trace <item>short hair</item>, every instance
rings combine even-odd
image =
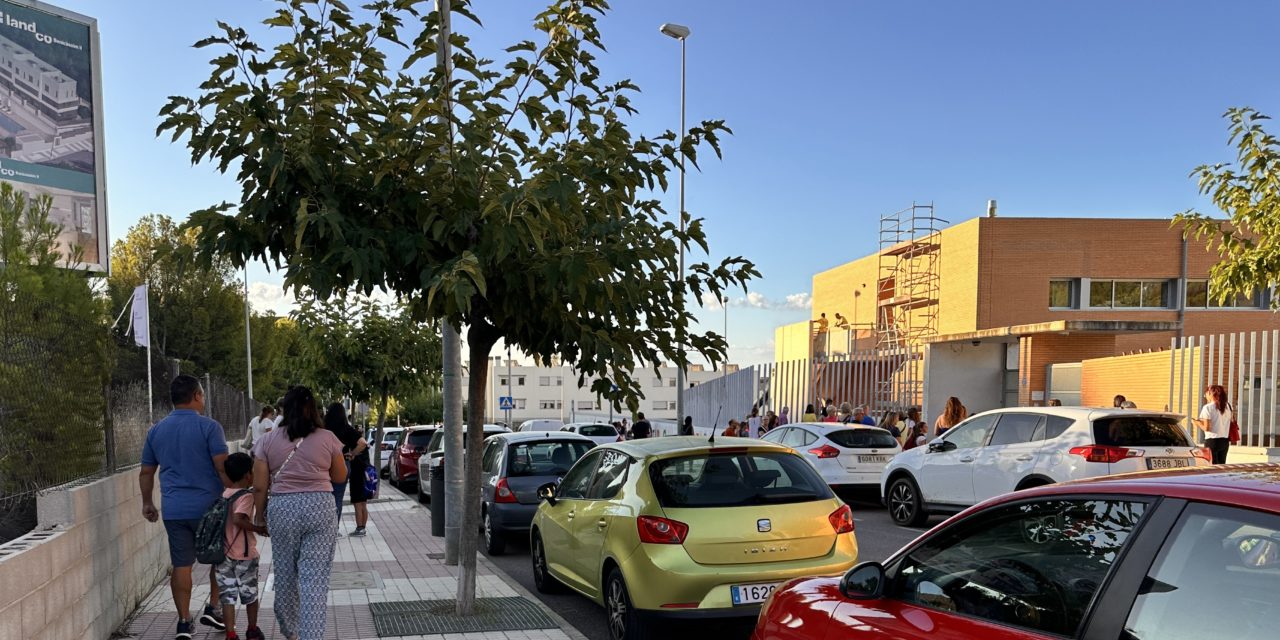
[[[224,463],[224,470],[229,480],[233,482],[239,482],[251,471],[254,463],[252,458],[247,454],[243,452],[229,454]]]
[[[188,404],[192,402],[197,391],[201,390],[200,381],[192,375],[182,374],[177,376],[171,381],[170,388],[170,396],[172,404],[176,406]]]
[[[1121,408],[1126,409],[1138,409],[1136,403],[1127,400],[1121,403]]]
[[[637,415],[637,419],[642,420],[646,419],[645,418],[645,414],[642,412],[638,412]]]

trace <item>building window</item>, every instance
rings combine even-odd
[[[520,398],[513,398],[513,404],[515,410],[524,410],[526,407],[526,399]]]
[[[508,378],[506,377],[500,377],[499,380],[499,385],[504,386],[508,385]]]
[[[540,409],[545,410],[557,410],[561,409],[561,401],[557,400],[541,400],[540,403]]]
[[[561,376],[557,376],[554,378],[555,382],[555,386],[563,386],[563,377]]]
[[[551,386],[551,376],[539,376],[539,386]]]
[[[595,401],[591,400],[579,400],[576,404],[578,410],[598,410],[599,408]]]
[[[1049,286],[1049,306],[1052,308],[1076,308],[1078,305],[1075,294],[1076,288],[1076,282],[1072,280],[1051,280]]]
[[[1216,296],[1210,293],[1208,280],[1188,280],[1185,301],[1186,309],[1256,309],[1263,306],[1262,296],[1256,292],[1250,295],[1238,295],[1223,301],[1218,300]]]
[[[1119,280],[1091,280],[1090,285],[1090,308],[1169,308],[1171,281],[1167,280],[1149,281]]]
[[[664,400],[654,400],[653,403],[653,409],[659,411],[664,411],[668,409],[668,402]]]
[[[653,384],[653,386],[657,387],[661,387],[664,386],[662,378],[655,378]]]
[[[675,387],[677,383],[677,380],[673,378],[673,379],[669,380],[668,382],[668,386],[671,387]]]

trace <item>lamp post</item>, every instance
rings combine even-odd
[[[679,41],[681,45],[680,141],[679,214],[679,227],[682,236],[685,231],[685,157],[683,152],[686,130],[685,124],[686,84],[685,64],[687,39],[691,32],[687,26],[667,22],[660,27],[661,33]],[[683,395],[685,384],[685,355],[683,330],[678,330],[677,335],[678,358],[677,365],[677,398],[676,425],[683,425],[684,409]],[[679,245],[679,280],[677,286],[677,297],[678,311],[683,315],[684,307],[683,285],[685,274],[684,244],[682,240]]]

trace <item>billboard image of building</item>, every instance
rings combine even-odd
[[[0,179],[34,197],[47,195],[53,200],[49,219],[63,227],[59,240],[65,250],[73,245],[81,248],[83,266],[93,271],[107,270],[107,238],[100,101],[101,91],[98,64],[98,37],[96,20],[44,4],[20,0],[0,0]]]

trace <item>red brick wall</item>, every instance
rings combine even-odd
[[[1033,401],[1033,392],[1040,391],[1047,397],[1046,380],[1047,365],[1070,362],[1079,362],[1084,359],[1108,356],[1115,354],[1115,336],[1109,335],[1083,334],[1062,335],[1058,334],[1038,334],[1020,339],[1019,361],[1019,404],[1023,406],[1040,405],[1044,401]]]

